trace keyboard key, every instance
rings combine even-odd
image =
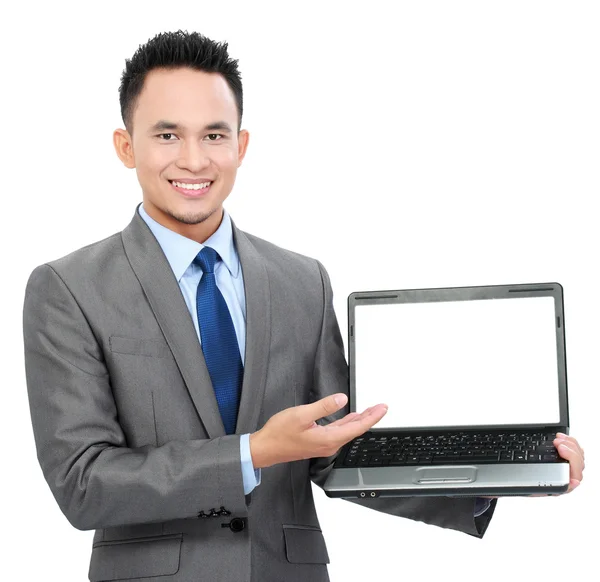
[[[439,464],[454,463],[461,462],[461,458],[460,457],[456,458],[453,458],[449,456],[446,456],[434,455],[432,461],[433,464]]]
[[[397,456],[393,458],[390,462],[390,465],[405,465],[406,463],[406,457],[402,455],[401,456]]]
[[[471,456],[466,456],[465,459],[467,459],[471,462],[484,461],[494,460],[498,457],[491,457],[487,455],[475,454]]]
[[[559,458],[558,454],[543,454],[545,455],[541,455],[541,460],[544,461],[555,461],[559,459]]]

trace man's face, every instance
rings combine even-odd
[[[238,114],[234,95],[223,77],[216,73],[207,73],[186,68],[179,68],[174,70],[154,69],[147,76],[133,115],[133,137],[123,130],[115,130],[115,146],[122,161],[129,167],[135,167],[143,193],[144,207],[150,216],[168,228],[201,243],[218,228],[222,217],[222,204],[233,188],[237,171],[245,154],[248,141],[248,131],[237,132]],[[190,190],[175,186],[172,181],[203,183],[210,180],[208,188]]]

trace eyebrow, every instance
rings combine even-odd
[[[160,120],[150,127],[150,132],[160,131],[165,130],[180,130],[184,128],[177,123],[165,120]],[[230,133],[234,133],[232,129],[228,123],[224,121],[218,121],[209,124],[204,127],[203,131],[213,130],[217,130],[226,131]]]

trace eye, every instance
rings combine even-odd
[[[171,133],[161,133],[163,134],[158,134],[158,137],[167,136],[172,136],[175,134]],[[170,140],[168,139],[165,141],[172,141],[174,140]]]
[[[214,134],[208,134],[208,137],[212,136],[216,136],[225,137],[221,134],[218,134],[212,133]],[[212,140],[208,140],[211,141],[216,141],[218,140],[210,139]]]

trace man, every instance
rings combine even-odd
[[[343,344],[332,302],[332,290],[327,272],[317,260],[283,249],[237,228],[223,207],[248,147],[249,133],[241,128],[243,92],[236,62],[229,59],[226,48],[199,35],[179,32],[155,36],[127,62],[119,94],[125,128],[114,131],[114,146],[123,164],[136,170],[144,198],[125,230],[34,269],[27,284],[24,308],[24,332],[27,384],[38,457],[45,477],[62,511],[76,529],[95,530],[89,574],[90,580],[257,581],[326,581],[329,558],[312,499],[311,481],[322,486],[341,446],[379,422],[387,410],[383,404],[346,416],[348,380]],[[352,501],[384,512],[483,537],[498,501],[462,498],[389,498]],[[583,453],[576,440],[565,435],[558,452],[571,463],[572,487],[582,479]]]

